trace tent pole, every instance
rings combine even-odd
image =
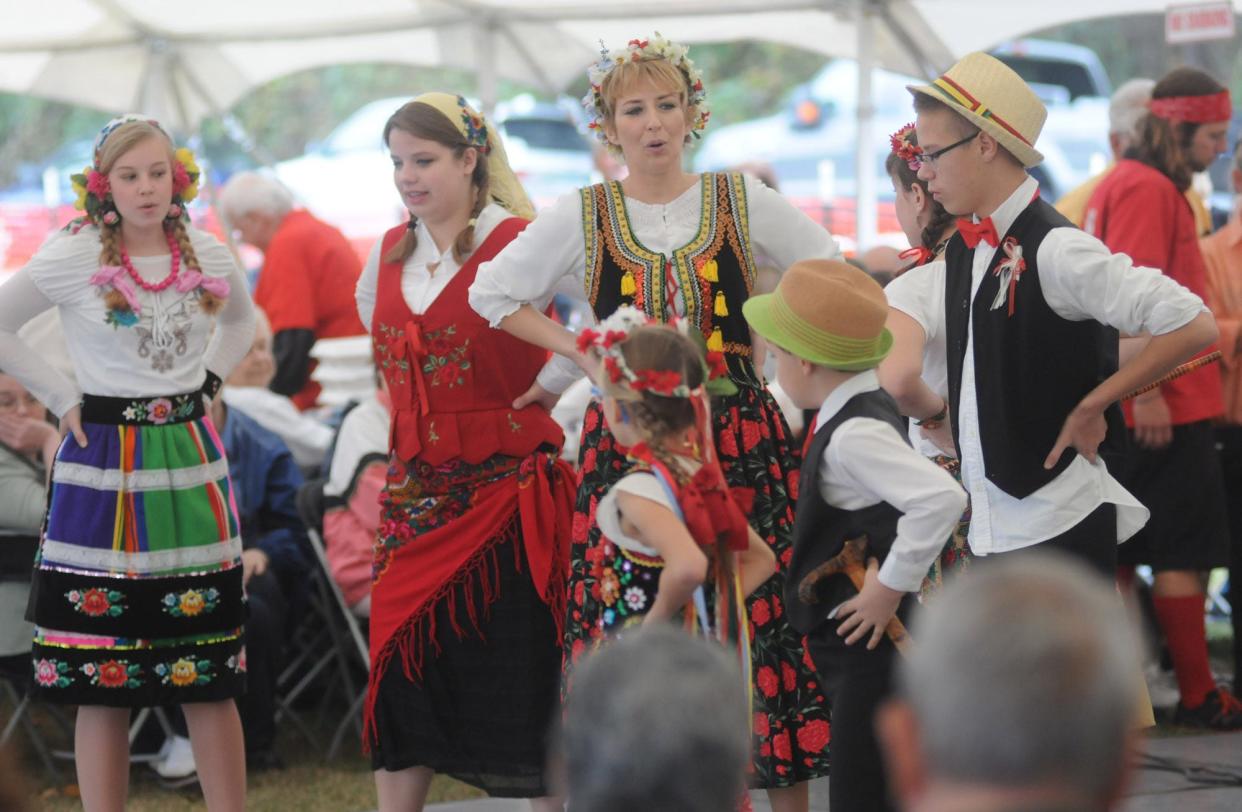
[[[876,234],[876,204],[877,196],[875,172],[875,146],[872,130],[874,107],[872,96],[873,40],[871,0],[855,0],[857,43],[857,131],[855,176],[856,232],[857,255],[874,245]]]
[[[477,83],[482,112],[488,118],[492,117],[497,99],[497,84],[495,50],[497,43],[495,20],[486,17],[475,28],[477,64]]]

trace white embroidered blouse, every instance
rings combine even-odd
[[[581,195],[577,192],[560,197],[551,207],[541,211],[535,221],[492,260],[481,265],[468,295],[471,306],[494,327],[524,304],[537,304],[558,292],[585,303],[586,252]],[[744,181],[749,213],[749,234],[752,250],[767,257],[781,270],[804,258],[840,258],[840,248],[830,233],[782,196],[749,175]],[[669,254],[691,241],[702,227],[702,175],[699,181],[667,204],[648,204],[626,196],[625,207],[634,237],[650,251]],[[540,374],[539,383],[552,392],[561,392],[582,374],[572,361],[556,356]],[[673,304],[680,314],[685,312],[679,298]]]
[[[147,397],[195,391],[203,384],[207,369],[224,378],[249,349],[253,337],[255,318],[246,282],[230,251],[210,234],[191,228],[188,233],[204,276],[228,281],[228,295],[215,317],[201,310],[197,289],[181,292],[174,284],[154,293],[133,285],[139,306],[133,323],[110,322],[101,287],[91,284],[91,277],[101,269],[99,230],[88,225],[76,234],[57,232],[50,237],[32,259],[0,289],[0,368],[20,381],[59,417],[80,401],[81,393],[119,397]],[[41,361],[33,349],[17,336],[17,330],[34,316],[57,306],[77,381],[73,382]],[[156,284],[169,275],[171,256],[131,257],[132,266],[145,281]]]

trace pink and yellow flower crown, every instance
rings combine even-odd
[[[595,328],[582,329],[577,338],[577,350],[584,354],[594,350],[601,358],[604,373],[610,383],[627,387],[635,392],[647,392],[664,397],[685,398],[700,397],[705,390],[710,394],[724,394],[735,390],[729,376],[723,353],[704,350],[705,366],[703,379],[706,384],[692,389],[678,372],[671,370],[632,369],[626,361],[621,345],[636,328],[657,323],[640,310],[624,304]],[[679,320],[671,325],[684,335],[694,337],[698,335],[685,320]]]
[[[611,150],[616,151],[620,149],[609,142],[604,129],[605,117],[601,89],[603,81],[615,68],[627,62],[662,59],[668,60],[684,75],[687,86],[687,105],[696,109],[697,114],[686,137],[686,143],[690,142],[691,136],[698,138],[707,125],[710,115],[701,74],[688,56],[688,47],[668,40],[656,31],[650,38],[629,40],[625,48],[610,51],[601,43],[601,58],[587,68],[590,88],[581,101],[590,118],[589,128],[600,141]]]
[[[77,195],[74,208],[85,212],[87,220],[93,223],[103,222],[112,225],[120,220],[110,200],[110,185],[107,175],[98,170],[102,148],[108,137],[124,124],[144,120],[167,135],[159,123],[153,119],[131,114],[111,120],[101,131],[95,140],[93,165],[84,168],[82,172],[71,176],[72,186]],[[174,151],[171,217],[182,217],[185,212],[184,205],[197,197],[201,171],[191,150],[182,146]]]
[[[905,161],[910,170],[916,172],[921,168],[921,162],[922,148],[915,142],[916,134],[915,123],[909,123],[890,136],[890,143],[892,152]]]

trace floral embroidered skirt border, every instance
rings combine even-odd
[[[84,449],[70,438],[63,442],[54,465],[48,512],[36,562],[27,618],[36,624],[32,658],[34,681],[43,699],[63,703],[128,707],[219,700],[239,696],[245,689],[244,602],[240,561],[241,539],[222,442],[208,418],[187,413],[136,418],[132,412],[113,423],[83,422],[88,444]]]

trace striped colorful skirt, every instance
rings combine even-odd
[[[244,617],[240,531],[222,442],[205,413],[201,394],[141,399],[84,396],[81,422],[89,443],[81,448],[70,434],[62,443],[53,470],[48,513],[37,554],[28,618],[37,625],[32,653],[35,684],[44,699],[74,704],[130,707],[219,700],[239,696],[245,688]]]

